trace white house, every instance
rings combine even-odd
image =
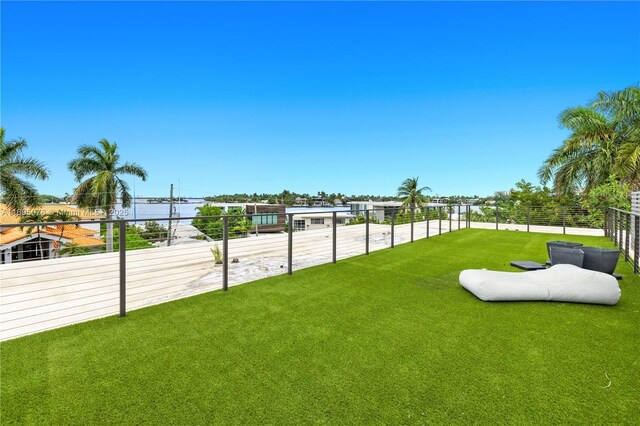
[[[244,211],[247,216],[255,226],[255,232],[283,232],[285,229],[285,215],[286,209],[283,204],[253,203],[221,203],[211,202],[206,204],[210,206],[219,207],[225,213],[238,213]]]
[[[382,222],[386,219],[391,217],[392,214],[402,207],[403,203],[398,201],[351,201],[353,202],[348,202],[351,212],[354,216],[363,215],[365,210],[369,210],[371,218],[377,220],[378,222]],[[424,205],[423,208],[428,207],[446,207],[446,204],[432,202]],[[415,210],[420,212],[420,207]]]
[[[402,202],[394,201],[353,201],[348,203],[349,206],[353,215],[363,215],[365,210],[370,210],[370,217],[380,222],[384,221],[388,217],[390,217],[392,213],[402,206]]]
[[[333,225],[333,218],[334,214],[331,210],[326,212],[313,213],[309,212],[303,212],[293,215],[293,230],[298,231],[331,228]],[[356,217],[351,213],[345,212],[336,212],[336,226],[342,226],[347,224]]]

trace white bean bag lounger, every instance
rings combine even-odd
[[[485,270],[465,270],[460,273],[459,280],[462,286],[483,301],[549,301],[615,305],[622,294],[617,281],[613,276],[599,272],[588,270],[570,264],[557,264],[545,270],[526,272],[504,272]]]

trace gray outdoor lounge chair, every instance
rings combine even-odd
[[[546,244],[547,248],[548,256],[547,264],[550,265],[552,264],[551,259],[551,253],[550,251],[552,247],[571,248],[575,248],[580,247],[584,244],[580,243],[565,241],[548,241]]]
[[[577,248],[568,248],[557,246],[550,246],[549,249],[550,256],[550,260],[552,265],[563,264],[569,264],[574,265],[579,267],[583,267],[583,263],[585,254],[581,249],[583,247]]]
[[[620,250],[600,248],[601,247],[580,247],[584,254],[584,257],[582,267],[586,269],[592,270],[609,274],[613,274],[618,262],[620,254]]]

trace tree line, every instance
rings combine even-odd
[[[559,114],[560,126],[570,131],[569,136],[547,158],[538,171],[541,187],[521,180],[512,191],[494,194],[494,200],[503,210],[504,214],[521,219],[523,206],[541,205],[551,207],[571,204],[581,206],[585,211],[586,220],[595,226],[602,222],[602,212],[609,207],[629,208],[630,191],[640,190],[640,87],[633,85],[618,91],[598,93],[593,101],[583,106],[567,108]],[[96,145],[82,145],[77,150],[77,156],[67,163],[78,185],[70,196],[62,198],[81,207],[105,209],[107,219],[113,219],[113,211],[118,197],[125,208],[131,206],[132,196],[124,176],[135,176],[146,182],[147,172],[138,164],[121,160],[117,144],[102,138]],[[58,197],[40,196],[31,180],[46,180],[50,173],[43,162],[23,155],[28,143],[23,139],[5,140],[5,129],[0,127],[0,187],[4,203],[14,210],[39,205],[48,198],[59,201]],[[278,194],[239,194],[208,196],[205,200],[223,202],[256,202],[280,203],[289,206],[300,204],[306,199],[306,204],[311,204],[314,197],[323,198],[326,203],[365,200],[399,200],[406,206],[418,207],[429,200],[425,193],[431,188],[418,186],[418,178],[407,178],[400,186],[396,194],[391,196],[367,195],[353,195],[348,197],[344,194],[320,192],[316,196],[284,190]],[[106,224],[107,252],[113,249],[113,224]],[[449,197],[451,203],[462,201]]]

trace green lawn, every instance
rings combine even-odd
[[[458,284],[458,274],[463,268],[485,268],[514,271],[509,260],[546,260],[545,240],[564,239],[609,247],[605,238],[565,236],[504,231],[463,230],[371,254],[231,288],[227,293],[215,292],[132,312],[124,319],[112,317],[14,340],[1,344],[1,423],[44,424],[195,424],[199,423],[262,424],[442,423],[637,424],[640,415],[640,280],[626,263],[620,262],[622,297],[617,307],[546,302],[486,303],[475,298]]]

